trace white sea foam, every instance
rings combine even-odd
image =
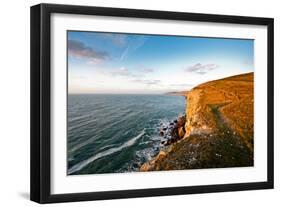
[[[102,147],[98,150],[104,150],[102,149],[110,148],[116,146],[116,144],[111,144],[107,145],[103,147]]]
[[[97,136],[96,134],[95,136],[94,136],[87,140],[75,146],[68,151],[72,153],[75,151],[81,148],[94,141]]]
[[[128,141],[126,142],[122,145],[118,147],[112,148],[102,152],[98,153],[95,155],[85,160],[78,163],[72,167],[68,170],[68,174],[71,174],[75,172],[80,170],[92,162],[96,160],[105,156],[107,156],[116,152],[120,151],[125,148],[131,146],[140,138],[145,134],[145,130],[142,130],[141,133],[134,137]]]

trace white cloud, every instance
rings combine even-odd
[[[134,79],[136,80],[132,80],[132,82],[145,84],[146,85],[157,85],[161,83],[161,80],[152,80],[138,79]]]
[[[219,67],[217,64],[205,64],[197,63],[197,64],[190,66],[184,70],[187,72],[194,73],[196,73],[202,75],[203,75]]]

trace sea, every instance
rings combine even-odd
[[[141,165],[145,162],[156,156],[161,148],[161,142],[163,138],[159,133],[162,127],[166,127],[174,120],[185,114],[186,99],[182,96],[162,95],[103,94],[72,94],[68,96],[68,103],[67,114],[68,118],[67,129],[67,175],[91,174],[112,173],[134,172],[138,171]]]

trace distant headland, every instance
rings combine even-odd
[[[185,98],[188,94],[188,91],[175,91],[171,92],[168,92],[163,95],[172,95],[181,96],[185,96]]]

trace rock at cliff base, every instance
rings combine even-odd
[[[182,116],[178,118],[177,123],[178,127],[181,127],[185,125],[186,118],[184,117],[186,116]]]
[[[179,139],[183,138],[185,134],[184,126],[179,128],[178,129],[178,133]]]
[[[152,168],[149,163],[148,161],[147,163],[145,163],[140,167],[140,171],[143,172],[150,171]]]
[[[160,151],[156,158],[156,160],[160,160],[164,158],[166,155],[167,154],[163,151]]]

